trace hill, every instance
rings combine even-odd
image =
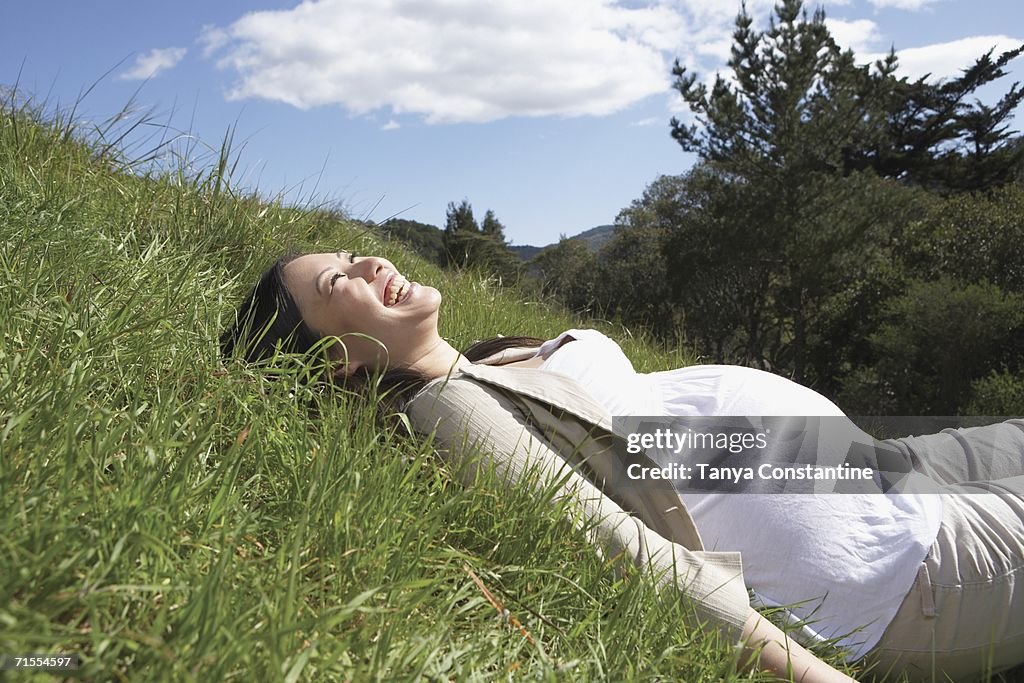
[[[612,224],[595,227],[573,236],[572,239],[578,239],[584,241],[592,251],[597,251],[612,238],[617,227]]]
[[[445,252],[443,240],[443,231],[435,226],[415,221],[403,219],[390,219],[376,228],[386,238],[400,240],[408,245],[418,254],[436,265],[443,265],[445,261]]]
[[[597,251],[613,236],[616,225],[601,225],[571,236],[569,239],[579,239],[585,242],[592,251]],[[557,242],[540,247],[527,245],[519,246],[511,246],[510,249],[523,261],[528,261],[548,247],[554,246]]]
[[[416,221],[401,219],[391,219],[376,227],[378,231],[387,238],[397,239],[411,246],[418,254],[439,265],[444,262],[443,253],[442,228]],[[616,225],[601,225],[574,235],[570,238],[583,240],[591,250],[596,251],[608,241],[614,233]],[[541,247],[528,245],[515,245],[508,248],[522,261],[528,261],[545,249],[556,244],[554,243]]]
[[[241,298],[265,267],[286,250],[348,249],[390,257],[412,278],[438,285],[444,297],[441,332],[459,346],[495,333],[552,336],[581,322],[469,273],[444,272],[407,248],[327,212],[301,210],[231,188],[232,150],[224,148],[209,167],[182,160],[180,168],[137,175],[133,161],[77,132],[72,121],[9,105],[0,115],[0,486],[0,653],[78,653],[83,680],[459,680],[516,677],[544,680],[734,680],[732,647],[685,626],[688,609],[680,599],[663,599],[639,571],[615,558],[602,558],[558,503],[525,487],[507,488],[486,472],[463,487],[424,440],[377,416],[375,399],[304,382],[296,370],[266,371],[220,360],[217,340]],[[606,324],[642,372],[678,366],[689,360]],[[500,618],[488,596],[522,624],[521,631]]]

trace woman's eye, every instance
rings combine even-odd
[[[336,273],[331,277],[330,282],[330,286],[332,290],[335,284],[338,279],[345,276],[343,273]]]

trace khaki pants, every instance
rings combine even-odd
[[[943,499],[943,517],[938,536],[921,568],[914,584],[877,646],[864,659],[874,665],[870,673],[880,678],[906,672],[911,680],[970,681],[1024,662],[1024,419],[979,428],[945,431],[934,435],[896,440],[916,468],[947,484]]]

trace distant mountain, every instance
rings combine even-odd
[[[579,239],[585,242],[588,247],[593,251],[599,250],[604,244],[610,240],[616,229],[616,225],[602,225],[590,229],[570,237],[570,239]],[[527,245],[515,246],[509,248],[523,261],[528,261],[545,249],[556,244],[558,242],[541,247]]]
[[[590,229],[574,236],[573,239],[580,239],[584,241],[592,251],[597,251],[612,238],[617,226],[613,225],[602,225]]]
[[[524,262],[528,261],[542,251],[546,247],[540,247],[528,245],[523,245],[521,246],[510,246],[509,249],[516,254],[519,259]]]
[[[408,244],[421,255],[431,261],[440,265],[444,264],[443,230],[436,226],[405,219],[391,219],[376,227],[378,231],[388,238],[396,238]],[[569,237],[569,239],[580,239],[593,251],[597,251],[610,240],[617,227],[609,224],[595,227]],[[545,249],[555,246],[557,242],[541,247],[529,245],[517,245],[508,247],[523,262],[528,261]]]

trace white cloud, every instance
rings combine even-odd
[[[682,16],[667,4],[628,9],[610,0],[503,0],[486,3],[470,0],[308,0],[290,10],[253,12],[222,28],[208,27],[201,38],[206,52],[219,54],[218,65],[233,70],[238,78],[227,94],[232,100],[254,97],[287,103],[300,108],[338,104],[359,116],[382,108],[396,114],[419,114],[429,122],[485,122],[509,116],[570,116],[610,114],[669,87],[669,59],[678,48],[684,28]]]
[[[400,128],[402,126],[398,122],[392,119],[382,126],[381,125],[381,130],[386,131],[395,130]]]
[[[707,40],[692,47],[694,53],[706,57],[710,57],[718,62],[723,64],[727,62],[731,56],[731,49],[733,42],[731,36],[724,35],[720,38],[715,40]]]
[[[876,24],[872,21],[864,19],[850,21],[826,18],[826,25],[829,31],[840,47],[844,49],[849,48],[859,57],[863,54],[874,50],[882,37]]]
[[[207,24],[202,26],[197,42],[203,46],[202,53],[203,57],[209,57],[211,54],[225,46],[229,42],[229,37],[225,30],[214,25]]]
[[[869,0],[871,5],[878,9],[884,9],[889,8],[913,11],[917,11],[942,0]]]
[[[692,21],[692,25],[696,27],[706,27],[711,31],[719,33],[723,30],[731,32],[741,5],[739,0],[732,1],[714,0],[676,0],[673,4],[684,12]],[[760,25],[773,9],[777,0],[748,0],[746,4],[747,12],[754,20],[755,25]]]
[[[512,116],[601,116],[620,111],[654,94],[665,96],[669,112],[685,115],[688,111],[670,85],[670,63],[675,59],[710,85],[717,72],[729,80],[728,59],[739,1],[703,0],[467,0],[305,0],[290,10],[249,12],[227,26],[205,26],[198,41],[203,52],[234,77],[226,95],[232,99],[261,98],[303,108],[339,105],[355,116],[380,116],[383,131],[396,128],[399,115],[415,115],[430,123],[485,122]],[[936,78],[955,75],[993,45],[1000,51],[1020,44],[1005,36],[984,36],[899,51],[901,74],[914,78],[931,72]],[[885,57],[889,46],[878,25],[869,19],[842,19],[827,17],[827,25],[841,47],[853,49],[862,64]],[[746,0],[746,6],[756,28],[763,30],[777,0]],[[938,0],[869,0],[877,8],[921,9]],[[825,0],[826,8],[847,5],[849,0]]]
[[[133,67],[120,74],[120,78],[126,80],[141,80],[153,77],[160,72],[174,67],[182,60],[187,52],[186,48],[171,47],[173,48],[158,48],[137,56]]]
[[[978,57],[994,48],[993,59],[1005,51],[1019,47],[1024,41],[1006,36],[975,36],[948,42],[913,48],[897,50],[898,64],[898,75],[914,80],[930,74],[929,80],[959,76],[963,70],[973,65]],[[858,61],[864,63],[884,58],[888,53],[858,55]]]

